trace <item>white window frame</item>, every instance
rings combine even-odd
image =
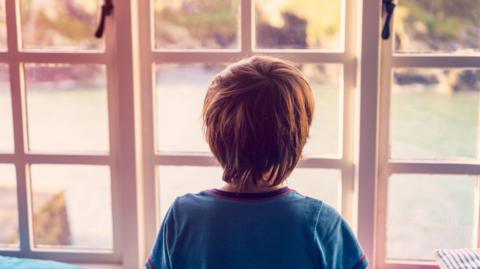
[[[137,169],[140,160],[138,148],[139,143],[136,139],[138,116],[134,106],[138,93],[135,84],[134,59],[132,23],[136,18],[130,2],[115,3],[115,16],[107,17],[105,37],[105,50],[92,52],[87,51],[21,50],[20,7],[21,1],[13,0],[1,0],[5,2],[7,33],[7,51],[0,52],[0,62],[9,65],[14,137],[14,153],[0,153],[0,163],[14,164],[16,168],[17,196],[19,223],[19,249],[0,248],[0,255],[28,258],[54,259],[60,261],[79,263],[104,263],[122,265],[127,268],[138,268],[143,265],[143,253],[140,246],[141,234],[141,203],[137,203],[137,181],[131,179],[140,178],[141,169]],[[29,152],[27,145],[28,137],[26,115],[26,107],[23,63],[101,64],[106,67],[107,100],[108,104],[109,152],[105,154],[98,153],[84,154],[43,153]],[[110,170],[113,241],[112,251],[96,250],[82,250],[69,248],[35,249],[33,243],[31,198],[31,189],[28,170],[30,164],[71,164],[108,166]]]
[[[167,154],[157,153],[155,145],[156,134],[155,122],[154,65],[158,63],[227,63],[257,54],[288,58],[298,63],[339,64],[343,65],[343,91],[340,95],[340,124],[341,157],[328,157],[311,158],[300,161],[298,168],[314,168],[335,169],[341,171],[342,193],[341,211],[345,218],[355,227],[354,203],[355,199],[354,168],[354,131],[356,60],[355,56],[356,20],[357,1],[353,0],[342,1],[342,27],[344,31],[344,51],[266,50],[253,49],[254,29],[252,17],[254,11],[253,0],[239,0],[240,9],[239,28],[240,49],[223,50],[154,50],[153,21],[153,13],[150,0],[139,0],[140,24],[141,77],[142,89],[143,132],[144,144],[144,178],[145,215],[152,216],[155,212],[156,218],[149,217],[145,219],[146,242],[145,249],[150,249],[154,242],[160,222],[160,210],[157,197],[156,174],[155,167],[161,165],[218,166],[212,157],[207,155]]]
[[[155,142],[154,63],[224,63],[257,54],[285,57],[301,63],[331,63],[343,65],[342,123],[340,132],[342,148],[340,158],[311,158],[300,162],[298,167],[336,169],[342,172],[342,213],[356,231],[372,268],[438,268],[431,263],[386,262],[386,219],[387,179],[391,173],[480,174],[480,163],[388,161],[389,97],[392,67],[461,67],[480,68],[480,56],[422,55],[392,55],[392,40],[380,41],[382,0],[363,1],[343,0],[344,51],[253,50],[252,0],[241,0],[240,50],[153,51],[153,19],[150,0],[116,1],[114,15],[107,19],[105,52],[83,52],[19,51],[19,0],[6,0],[6,12],[8,52],[0,52],[0,62],[9,64],[13,115],[15,152],[11,153],[0,153],[0,162],[16,165],[19,216],[20,250],[0,249],[0,255],[53,259],[67,262],[116,264],[125,268],[141,268],[154,242],[157,232],[160,213],[156,190],[156,165],[216,166],[212,157],[195,155],[165,155],[156,153]],[[104,64],[107,68],[107,81],[110,153],[82,155],[30,153],[25,151],[27,138],[25,93],[21,63],[45,63],[77,63]],[[66,250],[32,250],[30,202],[30,190],[27,165],[34,163],[63,164],[97,164],[109,166],[111,171],[113,230],[113,252]],[[478,229],[479,194],[476,203]],[[476,232],[477,246],[480,241],[480,234]]]
[[[452,160],[439,161],[407,160],[398,160],[389,158],[390,132],[390,107],[393,69],[396,68],[480,68],[480,54],[459,55],[443,53],[420,54],[408,53],[403,54],[394,52],[394,37],[386,40],[381,40],[380,73],[378,132],[379,139],[378,148],[378,159],[377,204],[377,214],[375,234],[376,238],[376,263],[378,268],[407,269],[433,269],[439,267],[435,262],[387,260],[387,224],[388,180],[392,174],[422,174],[455,175],[470,175],[477,176],[476,189],[474,197],[474,220],[473,224],[475,229],[472,240],[476,248],[480,247],[479,226],[480,207],[479,190],[480,163],[478,162],[480,155],[478,151],[475,160],[470,161]],[[392,32],[394,34],[395,24],[393,18],[391,22]],[[480,140],[479,130],[477,127],[477,144]]]

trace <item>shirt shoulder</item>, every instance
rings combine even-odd
[[[321,262],[325,268],[347,268],[362,269],[367,267],[368,261],[360,244],[351,228],[347,222],[336,209],[325,203],[323,203],[319,212],[315,226],[316,234],[315,239],[320,251]]]
[[[211,203],[208,203],[214,200],[207,193],[207,191],[201,191],[203,192],[193,193],[188,193],[177,197],[174,201],[171,206],[172,210],[197,210],[207,206]]]
[[[334,208],[324,201],[300,194],[297,195],[304,197],[303,198],[304,207],[303,205],[304,214],[314,228],[321,227],[321,232],[318,236],[322,237],[326,234],[328,234],[328,230],[331,229],[340,222],[342,218],[335,208]]]
[[[312,225],[313,236],[315,247],[318,251],[320,262],[324,268],[345,268],[362,269],[368,267],[368,261],[354,233],[347,222],[336,209],[323,201],[306,196],[304,196],[304,210],[306,217]]]

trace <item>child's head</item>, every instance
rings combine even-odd
[[[259,186],[274,186],[283,182],[295,167],[300,157],[308,136],[313,114],[314,102],[311,89],[303,74],[291,63],[277,58],[261,56],[256,56],[236,62],[215,76],[209,87],[205,98],[203,114],[205,127],[206,138],[212,152],[224,169],[223,180],[233,185],[240,190],[250,187]]]

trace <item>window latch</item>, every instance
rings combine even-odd
[[[390,37],[391,25],[391,21],[394,10],[396,6],[393,2],[393,0],[382,0],[383,6],[386,12],[387,13],[382,32],[381,37],[382,35],[382,39],[386,40]]]
[[[113,8],[114,8],[113,4],[113,0],[105,0],[103,5],[101,7],[101,13],[100,20],[99,24],[95,33],[95,37],[100,38],[102,37],[104,32],[105,24],[106,17],[113,14]]]

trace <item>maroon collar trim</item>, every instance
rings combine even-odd
[[[206,192],[211,193],[209,194],[219,197],[226,198],[238,200],[250,200],[248,201],[270,199],[282,196],[287,194],[293,191],[293,190],[287,187],[284,187],[279,189],[267,192],[229,192],[217,189],[211,189]]]

